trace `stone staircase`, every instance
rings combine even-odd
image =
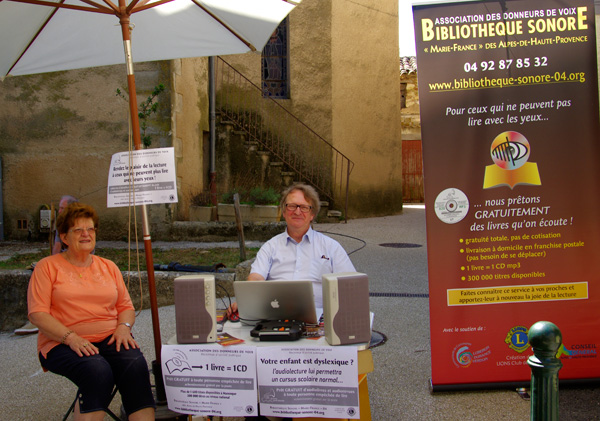
[[[218,157],[219,163],[217,167],[217,191],[221,193],[225,192],[240,184],[259,184],[266,188],[271,187],[276,191],[281,191],[295,182],[307,182],[298,178],[298,174],[290,169],[283,161],[279,159],[272,152],[262,148],[259,142],[249,140],[246,131],[236,129],[236,123],[218,116],[216,129]],[[330,209],[330,201],[321,200],[321,209],[316,218],[318,222],[336,223],[341,221],[343,216],[342,210]]]
[[[347,218],[349,202],[349,183],[354,164],[346,155],[293,114],[281,103],[263,94],[262,89],[220,57],[215,60],[215,102],[217,117],[222,121],[216,125],[228,137],[240,137],[235,140],[227,139],[217,148],[219,163],[216,171],[222,170],[219,182],[225,182],[217,187],[217,191],[233,187],[232,182],[254,177],[249,185],[261,182],[263,187],[271,187],[278,190],[294,182],[299,181],[312,185],[319,193],[321,200],[328,202],[327,210],[339,210],[330,214],[325,213],[324,218]],[[247,149],[242,150],[236,146],[238,143]]]

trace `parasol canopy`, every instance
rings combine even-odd
[[[243,53],[256,50],[260,51],[278,25],[299,1],[269,0],[179,0],[120,1],[114,4],[111,0],[90,1],[86,0],[0,0],[0,76],[32,74],[125,63],[122,32],[119,28],[125,20],[131,26],[133,58],[136,62]]]

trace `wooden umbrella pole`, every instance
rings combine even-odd
[[[134,143],[136,150],[142,149],[140,128],[137,107],[137,100],[135,82],[135,78],[133,70],[133,62],[131,54],[131,47],[130,24],[129,17],[126,13],[125,0],[119,0],[119,4],[122,15],[120,17],[125,53],[126,62],[130,112],[131,118]],[[152,251],[151,238],[146,205],[141,205],[143,236],[148,279],[148,284],[150,300],[156,360],[160,368],[161,359],[161,339],[157,300]]]

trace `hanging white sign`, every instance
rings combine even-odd
[[[147,204],[174,203],[178,201],[176,185],[176,176],[174,154],[174,147],[149,149],[115,153],[112,157],[108,176],[107,199],[107,207],[121,207]]]

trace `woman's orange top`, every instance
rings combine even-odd
[[[28,288],[28,313],[46,312],[82,337],[91,342],[101,341],[113,333],[117,326],[118,314],[126,310],[134,309],[120,270],[112,261],[93,255],[91,265],[84,268],[77,267],[68,262],[60,253],[40,260],[33,271]],[[38,335],[38,350],[45,358],[49,351],[60,343],[48,338],[40,331]]]

